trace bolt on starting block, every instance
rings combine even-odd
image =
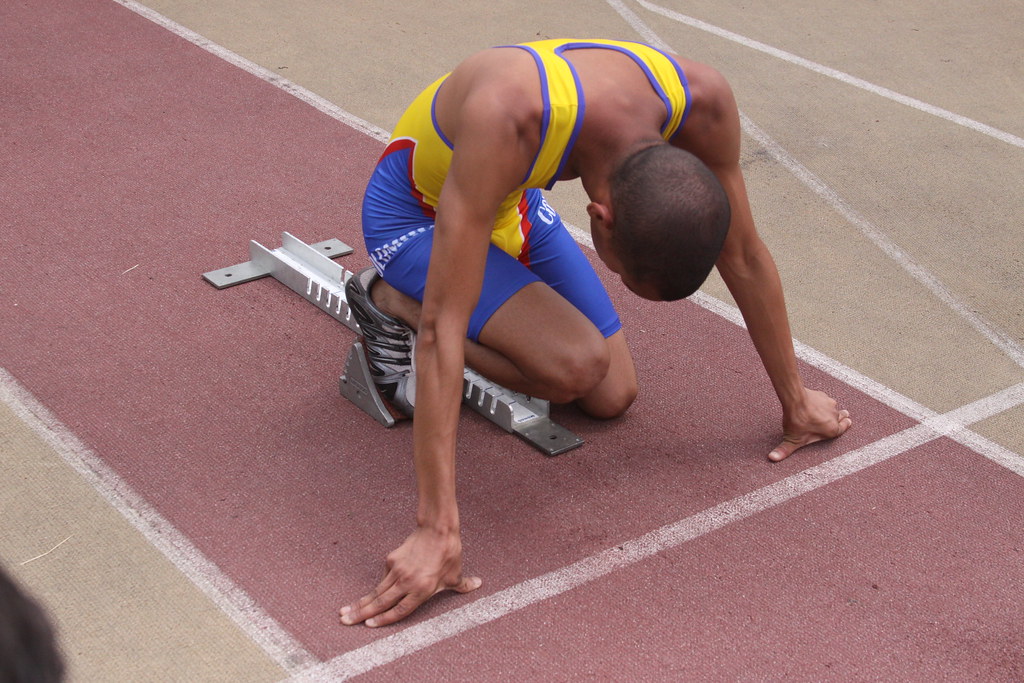
[[[347,303],[345,285],[354,274],[332,259],[353,253],[353,249],[336,238],[310,245],[284,231],[281,247],[271,250],[252,240],[249,245],[250,261],[203,274],[203,279],[219,290],[270,276],[358,334],[360,329]],[[557,455],[582,445],[584,440],[550,420],[550,402],[516,392],[491,382],[470,368],[464,368],[463,403],[506,431],[515,434],[548,456]],[[361,342],[356,341],[350,350],[339,383],[340,393],[386,428],[396,424],[376,389]]]

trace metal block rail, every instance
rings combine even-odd
[[[255,241],[249,241],[250,261],[202,274],[205,280],[219,290],[267,276],[271,276],[335,319],[358,333],[359,329],[347,303],[344,286],[354,274],[331,259],[352,253],[354,249],[335,239],[308,245],[285,231],[280,248],[270,250]],[[549,402],[507,389],[489,381],[467,367],[464,371],[463,402],[504,430],[515,434],[549,456],[554,456],[582,445],[583,441],[576,435],[551,421],[549,417]],[[349,353],[340,383],[341,393],[387,428],[396,422],[381,400],[374,386],[361,343],[356,341]]]

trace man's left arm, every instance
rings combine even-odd
[[[730,88],[721,75],[708,67],[693,64],[686,69],[695,95],[694,110],[682,140],[683,146],[703,160],[720,180],[729,198],[732,214],[729,232],[716,266],[735,300],[746,323],[748,331],[782,406],[784,439],[768,456],[773,461],[783,460],[800,447],[843,434],[853,424],[847,411],[838,409],[837,402],[826,394],[805,387],[798,371],[781,281],[775,262],[756,230],[739,162],[740,136],[739,114]]]
[[[717,173],[723,182],[733,208],[733,217],[725,247],[717,263],[717,267],[739,308],[751,337],[783,408],[783,441],[767,456],[774,461],[783,460],[802,446],[841,435],[852,425],[848,411],[838,409],[836,401],[823,392],[809,389],[804,386],[798,370],[780,276],[771,254],[755,231],[738,163],[734,172]]]

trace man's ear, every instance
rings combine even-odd
[[[593,234],[600,231],[602,237],[609,237],[613,227],[612,212],[609,205],[596,202],[592,202],[587,205],[587,211],[590,218],[591,233]]]
[[[591,237],[595,250],[599,258],[614,272],[620,273],[622,269],[621,263],[611,247],[613,227],[612,214],[609,205],[592,202],[586,207],[590,217]]]

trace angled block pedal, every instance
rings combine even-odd
[[[352,345],[347,358],[344,372],[339,381],[341,395],[349,400],[384,426],[390,428],[397,422],[385,405],[374,384],[362,343],[358,341]]]

